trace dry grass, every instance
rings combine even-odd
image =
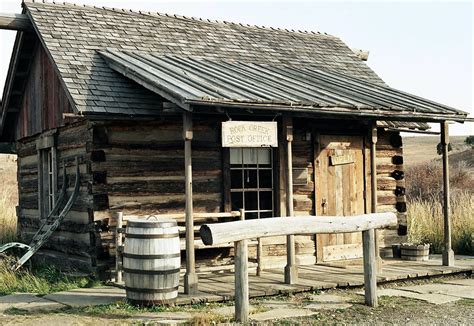
[[[441,253],[443,249],[443,218],[442,195],[442,175],[441,162],[437,161],[411,166],[406,169],[406,180],[408,211],[408,241],[416,243],[430,243],[432,253]],[[462,161],[457,164],[453,164],[450,169],[450,181],[451,195],[450,202],[452,225],[452,246],[455,254],[474,254],[472,243],[474,235],[474,180],[472,167],[466,161]]]
[[[408,238],[410,242],[417,243],[430,243],[432,253],[441,253],[443,249],[443,209],[440,201],[432,199],[427,200],[419,199],[414,199],[409,202],[408,209]],[[451,197],[450,203],[451,207],[452,233],[452,245],[453,249],[456,254],[463,254],[474,255],[474,250],[472,243],[474,232],[474,193],[467,192],[460,192]]]
[[[0,243],[10,242],[16,238],[16,213],[15,208],[18,204],[17,178],[16,171],[17,169],[16,162],[12,160],[12,156],[0,155]]]

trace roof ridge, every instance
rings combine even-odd
[[[40,3],[48,5],[59,5],[70,6],[79,8],[98,9],[111,11],[121,13],[133,13],[148,16],[162,16],[172,18],[181,19],[203,23],[226,25],[232,25],[242,27],[262,29],[272,31],[286,32],[291,33],[305,35],[316,35],[340,39],[337,36],[323,32],[315,31],[299,30],[277,27],[258,25],[247,24],[222,20],[216,20],[198,17],[164,13],[129,9],[81,4],[77,4],[69,2],[51,0],[53,1],[41,0],[22,0],[23,3]]]

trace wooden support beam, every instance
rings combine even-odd
[[[363,243],[363,252],[364,274],[365,303],[372,307],[377,307],[378,303],[376,291],[377,289],[376,277],[377,273],[375,250],[375,230],[373,229],[362,231]]]
[[[441,141],[442,151],[443,173],[443,202],[444,224],[444,250],[442,256],[442,262],[444,266],[454,266],[454,253],[452,249],[451,236],[451,228],[450,205],[449,200],[450,196],[449,173],[449,161],[448,157],[449,137],[449,128],[447,122],[440,123],[441,129]]]
[[[247,324],[249,316],[249,296],[248,273],[248,247],[247,240],[243,240],[235,242],[235,320],[240,323]]]
[[[188,112],[183,112],[183,134],[184,144],[185,166],[185,215],[186,237],[186,273],[184,277],[184,292],[187,294],[195,294],[198,290],[198,277],[195,270],[195,258],[194,235],[193,204],[192,175],[192,156],[191,143],[193,138],[192,115]]]
[[[0,13],[0,29],[22,31],[30,29],[32,27],[29,18],[24,14],[16,14]]]
[[[120,232],[122,227],[123,227],[123,212],[117,212],[116,215],[116,267],[115,265],[116,273],[116,283],[122,283],[123,270],[122,269],[122,233]]]
[[[376,150],[376,145],[378,140],[377,129],[377,124],[375,120],[371,129],[370,142],[371,147],[370,150],[371,177],[371,213],[377,213],[377,173]],[[379,233],[376,229],[375,231],[375,255],[377,263],[377,270],[380,274],[382,267],[382,260],[380,256]]]
[[[292,123],[286,126],[287,155],[287,184],[286,188],[287,214],[288,217],[294,217],[293,194],[293,178],[292,155],[293,128]],[[287,252],[287,264],[285,267],[284,273],[285,283],[288,284],[296,284],[298,277],[298,273],[296,263],[295,242],[293,234],[288,235],[286,240]]]

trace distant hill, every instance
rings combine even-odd
[[[440,155],[437,154],[437,145],[440,141],[440,136],[417,136],[415,137],[403,137],[404,164],[408,166],[421,163],[425,163],[434,160],[440,159]],[[454,164],[464,161],[474,169],[474,149],[470,146],[464,143],[467,136],[451,136],[450,140],[452,147],[452,151],[449,152],[450,162]]]

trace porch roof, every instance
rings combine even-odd
[[[331,71],[322,70],[309,65],[295,66],[206,59],[180,56],[157,55],[151,52],[126,51],[110,49],[100,52],[110,67],[118,72],[184,108],[190,110],[195,107],[198,113],[201,106],[220,107],[233,107],[304,112],[334,115],[363,116],[387,120],[424,121],[438,121],[442,120],[465,121],[468,113],[387,86],[370,82],[366,80]]]

